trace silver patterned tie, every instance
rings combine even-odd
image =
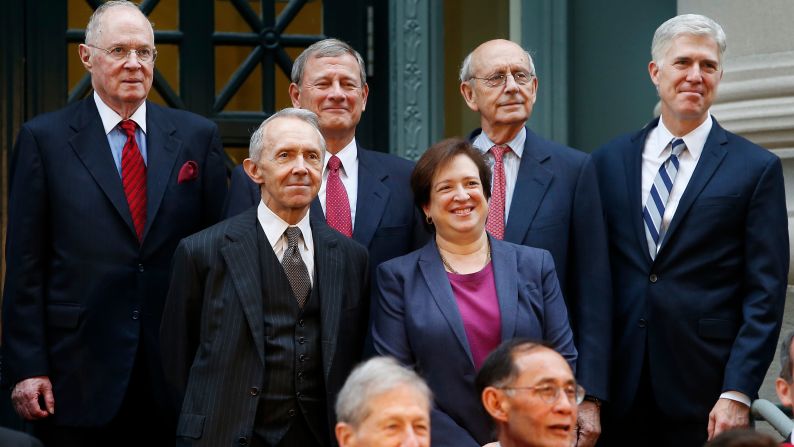
[[[307,268],[300,254],[300,249],[298,245],[302,235],[301,230],[297,227],[288,227],[284,234],[286,235],[288,242],[288,246],[283,256],[281,263],[299,306],[302,310],[306,302],[311,288],[311,283]]]
[[[679,162],[678,158],[686,146],[683,140],[679,138],[675,138],[670,142],[671,148],[671,153],[667,160],[661,165],[652,185],[651,190],[643,210],[643,218],[645,225],[645,231],[650,255],[653,260],[658,252],[658,248],[662,241],[666,228],[662,228],[662,219],[679,167]]]

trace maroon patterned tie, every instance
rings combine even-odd
[[[328,161],[328,176],[326,182],[326,218],[328,225],[348,237],[352,237],[352,226],[350,204],[346,190],[341,180],[339,172],[341,165],[341,161],[336,155],[332,155]]]
[[[124,120],[119,124],[127,135],[127,140],[123,148],[121,166],[123,187],[125,192],[135,229],[139,242],[142,241],[142,237],[146,222],[146,208],[147,204],[146,189],[146,167],[142,156],[135,138],[136,123],[131,120]]]
[[[501,240],[504,238],[505,221],[505,206],[506,184],[503,160],[503,155],[510,151],[510,147],[506,145],[495,145],[490,150],[494,156],[492,193],[489,203],[489,210],[486,225],[486,230],[495,238]]]

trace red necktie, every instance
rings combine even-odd
[[[326,219],[328,224],[333,228],[348,237],[352,237],[352,227],[350,206],[348,196],[339,174],[339,170],[341,166],[341,161],[336,155],[332,155],[328,161],[328,174],[326,186]]]
[[[486,225],[486,230],[495,238],[501,240],[504,238],[505,221],[505,206],[506,184],[503,160],[503,155],[510,151],[510,147],[506,145],[495,145],[490,150],[494,156],[492,193],[489,203],[489,210]]]
[[[123,120],[120,125],[127,135],[127,140],[123,148],[121,166],[123,186],[128,203],[134,225],[139,241],[141,241],[146,222],[146,208],[147,204],[146,191],[146,167],[135,138],[136,123],[131,120]]]

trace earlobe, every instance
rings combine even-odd
[[[788,407],[792,407],[791,390],[791,385],[782,378],[777,378],[775,384],[777,394],[780,401],[784,406]]]
[[[493,419],[503,422],[506,422],[509,409],[509,404],[504,398],[504,394],[499,390],[493,387],[486,387],[483,391],[481,398],[483,406]]]
[[[354,435],[352,427],[345,423],[341,422],[336,424],[335,431],[336,438],[340,447],[350,447],[354,445],[353,439]]]
[[[648,67],[649,74],[653,84],[657,86],[659,85],[657,77],[658,77],[659,66],[657,65],[655,61],[650,61]]]
[[[475,101],[475,93],[468,81],[465,81],[460,84],[460,91],[463,98],[467,105],[472,111],[477,112],[479,111],[478,107]]]
[[[89,47],[84,44],[80,44],[78,48],[78,52],[81,62],[86,70],[90,72],[92,67],[92,63],[90,59],[91,51]]]
[[[251,179],[251,180],[260,185],[264,183],[264,179],[262,176],[261,170],[255,162],[251,158],[246,158],[243,162],[243,168],[246,173]]]
[[[300,90],[299,86],[295,83],[291,83],[289,87],[289,94],[292,104],[293,108],[300,108]]]

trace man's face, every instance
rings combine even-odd
[[[132,112],[145,100],[152,85],[154,61],[145,62],[139,61],[135,53],[118,61],[102,50],[120,47],[124,49],[155,48],[152,28],[143,14],[128,7],[112,7],[101,16],[100,31],[97,35],[96,41],[91,44],[102,49],[93,48],[86,45],[80,45],[80,54],[83,65],[91,74],[93,88],[107,105],[124,117],[124,112]]]
[[[249,158],[244,161],[244,168],[253,181],[261,185],[262,199],[271,211],[290,224],[295,224],[304,216],[312,200],[317,196],[320,186],[323,155],[323,149],[319,133],[309,124],[297,118],[283,117],[269,122],[259,160],[254,161]]]
[[[537,79],[531,71],[527,57],[523,49],[514,43],[504,40],[493,40],[483,44],[474,51],[471,62],[473,76],[477,78],[488,78],[498,73],[504,74],[521,72],[532,75],[529,82],[523,85],[516,83],[514,76],[507,76],[505,85],[490,87],[483,79],[474,79],[461,83],[461,92],[470,110],[480,113],[483,130],[500,126],[523,126],[530,116],[536,99]]]
[[[661,114],[666,123],[701,122],[705,119],[714,100],[723,71],[720,62],[718,45],[710,36],[680,35],[672,40],[661,61],[653,61],[649,63],[649,71],[652,81],[656,85],[661,102]]]
[[[575,434],[577,415],[577,402],[569,400],[563,391],[567,387],[575,386],[575,380],[569,366],[562,356],[551,350],[543,348],[516,354],[515,362],[520,372],[518,379],[506,386],[510,388],[535,387],[532,391],[528,389],[502,390],[501,405],[504,413],[500,420],[502,433],[517,446],[552,446],[569,447]],[[544,386],[560,387],[560,390],[555,401],[551,403],[545,401],[537,387]]]
[[[790,382],[787,380],[780,377],[776,379],[776,390],[778,397],[780,401],[785,407],[792,408],[794,405],[794,383]],[[794,350],[794,343],[790,347],[789,357],[790,361],[793,357],[791,357],[791,351]]]
[[[294,107],[307,109],[317,114],[320,120],[320,127],[324,135],[354,133],[362,113],[365,109],[368,93],[368,86],[360,77],[360,71],[357,59],[348,53],[337,57],[310,57],[305,64],[303,75],[300,85],[290,84],[290,96]]]
[[[378,396],[367,403],[369,413],[365,420],[357,427],[342,423],[337,424],[336,433],[340,447],[430,447],[430,420],[429,416],[430,404],[424,396],[409,385],[402,385]]]

